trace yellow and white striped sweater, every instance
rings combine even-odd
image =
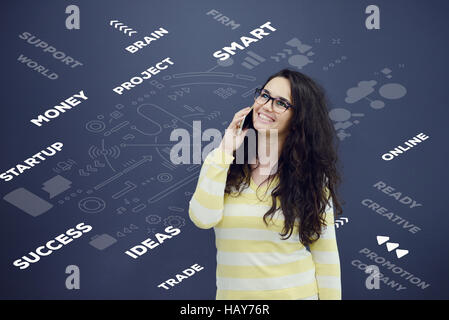
[[[326,220],[327,224],[320,238],[309,246],[310,252],[299,241],[297,219],[293,234],[288,240],[282,240],[280,234],[284,224],[284,218],[280,209],[275,212],[272,220],[268,216],[267,227],[263,221],[263,216],[271,206],[271,191],[280,180],[275,179],[270,186],[266,183],[259,187],[252,179],[249,187],[237,197],[224,193],[228,169],[234,158],[217,147],[206,158],[201,169],[196,189],[189,204],[189,217],[196,226],[202,229],[208,229],[214,227],[216,240],[217,257],[216,283],[217,287],[216,300],[234,300],[255,299],[259,300],[297,299],[341,300],[340,264],[334,225],[334,214],[331,200],[326,209]]]

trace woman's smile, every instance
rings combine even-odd
[[[274,118],[273,117],[266,114],[267,113],[259,112],[257,115],[257,120],[263,123],[269,124],[275,122]]]

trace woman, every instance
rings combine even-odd
[[[189,217],[196,226],[203,229],[214,227],[217,247],[217,299],[341,299],[340,264],[334,225],[334,206],[338,215],[343,212],[336,194],[336,186],[341,179],[336,167],[337,153],[333,146],[334,130],[327,114],[327,103],[323,89],[309,77],[299,72],[284,69],[270,77],[261,88],[256,90],[253,106],[241,110],[235,114],[218,148],[209,153],[203,164],[196,189],[189,206]],[[262,161],[260,152],[255,152],[255,158],[248,156],[245,147],[252,147],[246,136],[249,130],[256,130],[256,150],[265,147],[269,155],[277,154],[277,163]],[[239,133],[238,127],[248,114],[250,125]],[[244,150],[245,161],[236,162],[236,150]],[[277,139],[273,140],[273,132],[277,132]]]

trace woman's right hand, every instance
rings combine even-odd
[[[233,152],[240,147],[244,140],[245,135],[249,128],[243,129],[239,135],[238,133],[239,127],[238,127],[240,123],[246,116],[251,111],[251,107],[247,107],[240,110],[235,114],[233,119],[226,130],[223,138],[221,142],[219,147],[225,152],[233,156]]]

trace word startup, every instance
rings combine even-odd
[[[58,152],[62,150],[63,144],[62,142],[55,142],[49,147],[47,147],[47,150],[42,150],[29,158],[23,161],[26,165],[22,164],[18,164],[13,168],[10,169],[5,172],[0,174],[0,178],[4,180],[4,181],[8,181],[13,180],[14,176],[18,176],[35,165],[47,159],[41,155],[44,155],[48,157],[55,155],[57,151]],[[38,162],[36,159],[42,160]]]

